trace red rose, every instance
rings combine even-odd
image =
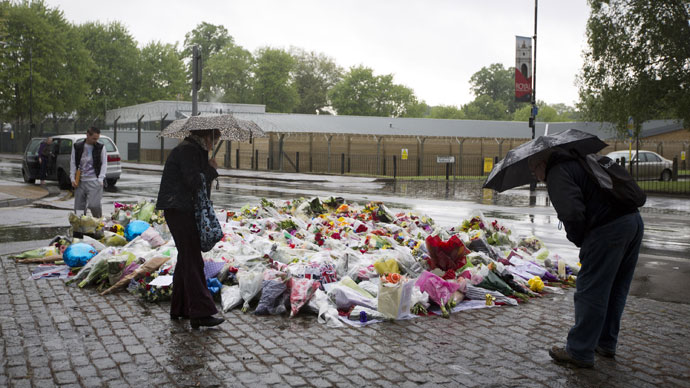
[[[147,283],[146,288],[147,291],[151,289],[151,285],[148,284]]]

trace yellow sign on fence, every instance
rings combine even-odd
[[[493,158],[489,157],[485,157],[484,160],[484,173],[489,173],[492,171],[493,167]]]
[[[401,149],[401,159],[403,160],[407,160],[408,158],[408,149]]]
[[[685,161],[686,155],[685,151],[681,151],[681,161]]]

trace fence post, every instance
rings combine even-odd
[[[450,167],[450,163],[445,163],[445,173],[446,175],[445,178],[447,182],[449,179],[449,173]]]
[[[351,159],[350,155],[348,155],[347,170],[348,173],[351,173]]]
[[[332,135],[328,136],[326,136],[328,143],[328,147],[327,166],[327,173],[330,174],[331,172],[331,147]]]
[[[253,164],[255,168],[255,170],[258,170],[259,158],[259,150],[255,150],[255,154]]]
[[[298,150],[296,153],[296,172],[299,173],[300,156],[300,154]]]
[[[386,172],[387,172],[386,165],[386,159],[384,155],[383,160],[383,168],[382,175],[387,175]]]
[[[672,180],[674,181],[678,181],[678,157],[676,156],[675,155],[673,159],[672,172]]]
[[[236,167],[234,168],[239,169],[240,167],[240,159],[239,148],[237,148],[236,151]]]
[[[142,115],[137,121],[137,136],[138,142],[137,140],[138,147],[137,163],[141,163],[141,153],[142,149],[141,144],[141,121],[144,117],[146,115]]]
[[[161,135],[160,142],[160,164],[163,164],[164,162],[164,139]],[[166,113],[161,119],[161,132],[163,131],[164,127],[164,123],[166,116],[167,118],[168,113]]]
[[[229,140],[227,140],[225,146],[226,144],[226,148],[224,158],[224,167],[226,168],[230,168],[231,152],[231,141]]]
[[[396,179],[397,175],[397,160],[396,155],[393,155],[393,178]]]
[[[345,154],[343,153],[341,153],[341,175],[344,175],[345,169]]]
[[[119,120],[121,116],[119,116],[114,120],[113,137],[113,141],[117,147],[117,125]]]

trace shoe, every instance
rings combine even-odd
[[[561,364],[571,364],[576,367],[581,368],[592,368],[595,364],[592,362],[581,361],[574,358],[562,347],[553,346],[549,351],[549,354],[554,361]]]
[[[595,352],[601,356],[604,357],[613,359],[614,357],[615,359],[615,351],[614,351],[597,346],[595,349]]]
[[[191,319],[190,323],[192,328],[197,329],[202,326],[207,327],[211,327],[216,326],[224,322],[225,321],[223,318],[219,318],[211,316],[207,317],[194,319]]]
[[[170,315],[170,319],[173,320],[185,319],[189,319],[189,317],[185,315],[178,315],[171,313]]]

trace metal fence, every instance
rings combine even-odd
[[[499,158],[497,154],[464,154],[455,156],[428,154],[406,158],[401,155],[379,154],[350,154],[331,152],[274,151],[270,154],[265,146],[252,150],[236,148],[219,156],[218,164],[228,168],[251,170],[370,176],[404,181],[417,180],[483,181]],[[622,160],[640,186],[648,193],[690,196],[690,165],[684,156],[690,149],[687,142],[679,141],[641,142],[640,150],[653,150],[674,162],[662,168],[644,162],[629,164]],[[82,133],[90,125],[103,125],[99,119],[78,119],[43,121],[29,130],[29,123],[13,123],[13,131],[0,130],[0,153],[22,153],[32,137],[72,133]],[[135,144],[141,156],[126,159],[162,163],[170,147],[143,148],[139,143],[125,142],[128,146]],[[122,153],[124,144],[119,144]],[[609,151],[617,149],[615,144]]]

